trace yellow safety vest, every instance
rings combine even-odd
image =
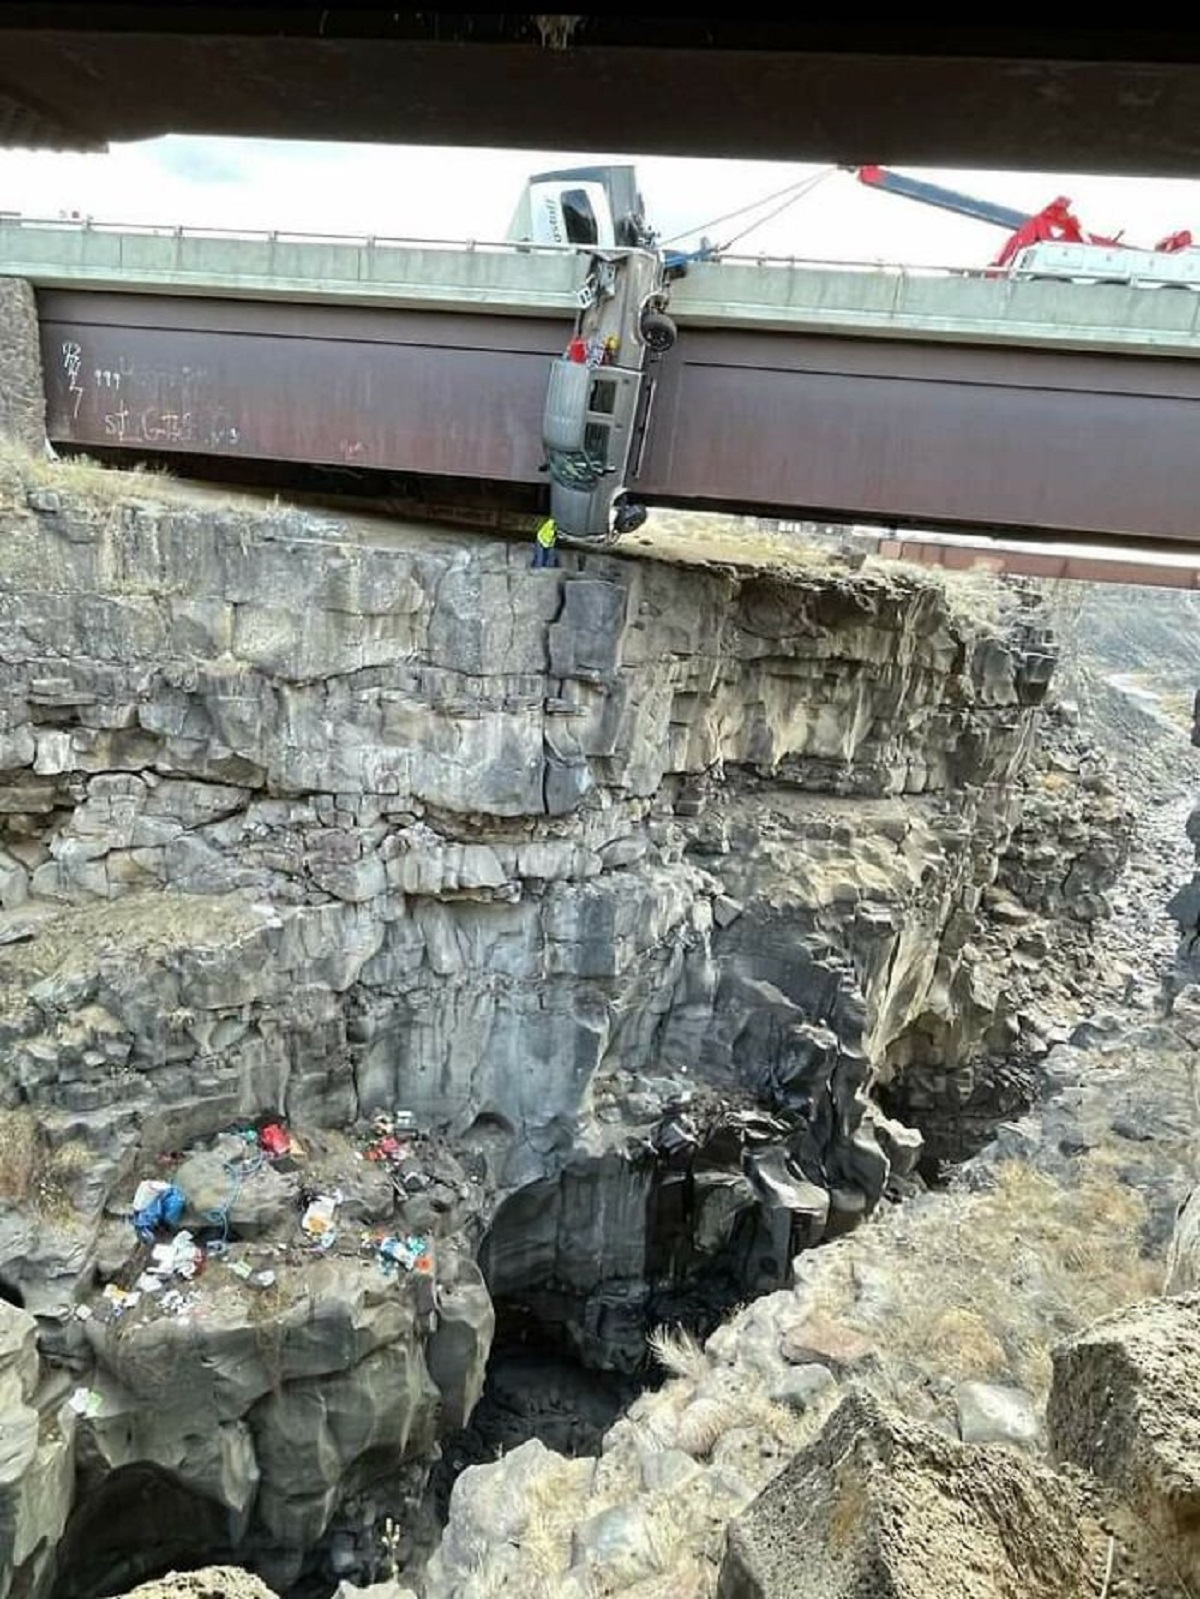
[[[547,517],[539,526],[536,533],[536,537],[538,544],[545,548],[552,548],[556,540],[556,527],[553,518]]]

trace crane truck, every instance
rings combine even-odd
[[[1018,279],[1053,279],[1080,282],[1126,283],[1136,287],[1178,287],[1200,290],[1200,254],[1189,231],[1181,230],[1165,237],[1149,250],[1125,244],[1121,238],[1088,233],[1072,210],[1070,199],[1061,195],[1032,215],[874,165],[849,168],[863,185],[1003,228],[1010,234],[993,262],[993,269]]]

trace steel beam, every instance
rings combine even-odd
[[[1194,546],[1199,542],[1200,363],[1191,360],[691,328],[660,368],[647,450],[635,486],[653,501],[875,523],[1019,531],[1028,536]],[[539,485],[541,414],[549,360],[563,345],[562,323],[538,318],[48,291],[39,296],[50,437],[74,447],[353,467],[368,471]]]

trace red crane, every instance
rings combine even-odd
[[[1032,245],[1045,242],[1092,245],[1111,248],[1122,244],[1121,236],[1111,237],[1087,233],[1071,208],[1071,199],[1060,195],[1036,213],[1028,214],[877,166],[849,168],[864,185],[1008,229],[1009,237],[992,264],[1007,269],[1019,252]],[[1176,253],[1193,248],[1192,232],[1182,229],[1165,237],[1154,247],[1157,252]]]

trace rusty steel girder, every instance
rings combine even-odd
[[[877,523],[1013,530],[1041,537],[1189,546],[1200,541],[1195,507],[1200,483],[1200,361],[912,341],[688,328],[660,368],[644,458],[633,487],[652,501]],[[541,484],[541,413],[550,360],[562,347],[566,323],[550,318],[48,290],[39,294],[50,437],[58,444],[160,455],[202,455],[530,485]]]

